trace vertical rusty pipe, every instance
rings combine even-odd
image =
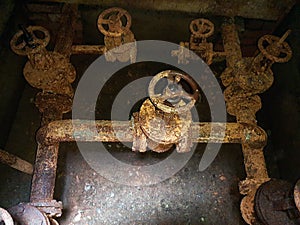
[[[66,56],[66,57],[70,57],[72,50],[73,39],[74,31],[74,25],[76,21],[77,17],[77,5],[67,4],[65,4],[62,13],[61,25],[56,37],[56,43],[54,49],[54,51]]]
[[[242,149],[244,157],[244,161],[245,169],[247,176],[248,179],[259,179],[268,178],[268,174],[267,170],[264,156],[263,152],[263,148],[254,149],[250,147],[248,145],[242,144]]]
[[[55,185],[56,173],[58,154],[59,146],[59,142],[51,145],[47,145],[38,143],[38,146],[36,155],[36,159],[33,178],[32,180],[31,191],[30,201],[33,202],[40,202],[38,201],[44,202],[51,201],[53,198]],[[51,116],[45,112],[42,117],[42,125],[45,125],[51,121],[57,120],[61,120],[63,114],[57,115],[55,118],[50,112]]]
[[[237,30],[235,24],[233,23],[233,19],[231,19],[227,21],[222,25],[222,32],[223,44],[226,57],[227,67],[231,67],[233,68],[236,64],[236,63],[242,59],[242,52],[240,47],[240,43]]]
[[[32,181],[30,201],[33,202],[45,202],[50,201],[53,199],[55,184],[57,164],[58,155],[59,147],[59,142],[52,145],[47,145],[39,143],[36,156],[36,160],[33,178]],[[62,17],[62,23],[56,40],[55,51],[63,55],[67,58],[69,58],[71,54],[72,48],[74,29],[74,25],[77,14],[77,5],[72,5],[66,4],[64,7]],[[52,121],[59,120],[63,119],[63,113],[59,107],[55,105],[48,107],[48,110],[43,112],[42,120],[41,124],[42,126],[46,125]]]

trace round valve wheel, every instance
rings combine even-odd
[[[48,30],[41,26],[30,26],[26,28],[31,37],[30,43],[26,42],[24,38],[25,33],[21,30],[16,33],[11,40],[10,43],[11,48],[16,54],[21,55],[27,55],[39,51],[39,49],[44,48],[47,46],[50,40],[50,34]]]
[[[209,37],[213,34],[214,30],[214,24],[210,21],[206,19],[202,18],[198,19],[196,19],[191,22],[190,25],[190,31],[195,35],[198,37],[204,38],[208,38]]]
[[[110,8],[104,11],[99,15],[98,20],[97,22],[99,31],[105,35],[105,36],[116,37],[120,37],[124,32],[128,31],[131,26],[131,17],[129,13],[125,10],[121,8],[113,7],[115,8]],[[107,29],[105,29],[103,25],[106,25]]]
[[[159,109],[165,112],[170,113],[182,113],[187,111],[191,109],[200,96],[197,83],[190,76],[186,74],[171,70],[166,70],[168,71],[163,71],[154,76],[150,82],[148,89],[148,92],[152,103]],[[166,78],[168,82],[167,86],[164,88],[163,93],[155,94],[155,87],[161,79]],[[191,90],[189,94],[184,88],[184,84],[187,84]]]
[[[286,62],[289,61],[292,55],[292,51],[290,47],[287,42],[282,41],[281,38],[271,35],[264,35],[259,39],[258,43],[258,47],[262,54],[268,59],[275,62],[280,63]]]

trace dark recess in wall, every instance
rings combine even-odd
[[[287,40],[293,51],[293,57],[289,62],[282,64],[274,64],[273,68],[275,80],[273,85],[266,93],[262,94],[263,106],[262,110],[259,114],[259,118],[263,128],[267,130],[269,137],[268,145],[265,150],[267,162],[267,165],[272,168],[274,167],[278,167],[277,173],[269,175],[294,182],[300,177],[300,23],[299,19],[300,13],[300,5],[299,3],[293,7],[293,8],[289,14],[276,31],[274,35],[281,35],[288,29],[293,30]]]
[[[0,132],[0,148],[4,148],[5,144],[7,140],[12,123],[14,119],[21,95],[22,95],[25,83],[22,73],[23,68],[26,58],[18,56],[10,50],[9,42],[11,38],[18,30],[18,24],[22,23],[26,24],[26,18],[23,14],[20,5],[16,4],[12,12],[0,14],[1,25],[2,24],[4,28],[0,36],[0,103],[0,125],[1,123]],[[9,15],[9,19],[5,18]],[[13,5],[13,1],[8,1],[12,3]]]

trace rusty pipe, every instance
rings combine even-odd
[[[242,60],[242,53],[239,39],[235,24],[234,25],[233,21],[228,21],[222,25],[222,35],[224,50],[225,53],[227,66],[232,68],[235,67],[236,63],[241,60]]]
[[[73,45],[72,48],[71,54],[75,55],[86,54],[92,54],[101,55],[105,53],[106,51],[106,47],[102,45]]]
[[[78,16],[77,5],[71,4],[65,4],[63,8],[62,16],[61,21],[61,25],[56,38],[56,42],[55,44],[54,51],[66,56],[66,57],[70,57],[71,53],[72,45],[73,41],[74,31],[75,31],[74,26],[77,16]]]
[[[36,160],[32,182],[30,199],[31,203],[38,203],[51,202],[53,199],[55,184],[57,164],[58,155],[59,147],[59,142],[52,145],[47,145],[38,143],[38,147],[36,156]],[[73,40],[74,30],[74,24],[76,20],[78,13],[77,9],[77,5],[66,4],[63,8],[63,12],[61,20],[61,24],[55,44],[54,51],[59,53],[68,58],[70,57]],[[45,110],[38,105],[39,109],[43,111],[42,122],[42,126],[52,121],[59,120],[63,119],[63,113],[66,113],[64,107],[60,107],[51,101],[47,102],[48,106]],[[50,214],[47,211],[47,207],[43,207],[45,208],[44,212]],[[59,211],[58,215],[61,214]]]
[[[134,126],[132,121],[110,121],[100,120],[96,121],[82,120],[61,120],[52,122],[38,130],[37,135],[37,142],[41,144],[50,146],[57,143],[62,142],[82,141],[85,142],[132,142],[134,135]],[[266,134],[263,129],[255,125],[235,123],[223,123],[195,122],[191,124],[191,140],[196,143],[205,143],[209,142],[222,143],[242,143],[250,146],[254,148],[262,148],[266,143]],[[225,128],[224,138],[222,135],[222,131]],[[211,131],[213,131],[211,136]]]
[[[5,151],[0,149],[0,162],[9,166],[20,171],[30,175],[33,173],[33,165],[30,163],[20,158]]]

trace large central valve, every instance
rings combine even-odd
[[[133,143],[133,150],[144,152],[147,146],[152,150],[158,152],[164,152],[170,149],[175,143],[177,152],[189,152],[192,145],[192,142],[189,137],[190,127],[192,120],[191,109],[199,98],[200,97],[197,83],[187,74],[180,72],[171,70],[167,70],[159,73],[153,77],[149,85],[148,90],[150,98],[144,101],[140,109],[139,113],[134,114],[134,121],[137,134]],[[157,89],[159,89],[161,93],[156,93]]]
[[[175,112],[179,113],[183,113],[191,109],[199,98],[199,91],[197,83],[188,75],[184,73],[177,72],[177,71],[168,70],[159,73],[155,76],[154,76],[149,85],[148,90],[149,95],[152,102],[157,108],[167,113],[171,113]],[[167,79],[167,84],[161,93],[155,94],[155,88],[159,82],[165,78]],[[190,90],[190,93],[185,90],[184,87],[186,84]]]

